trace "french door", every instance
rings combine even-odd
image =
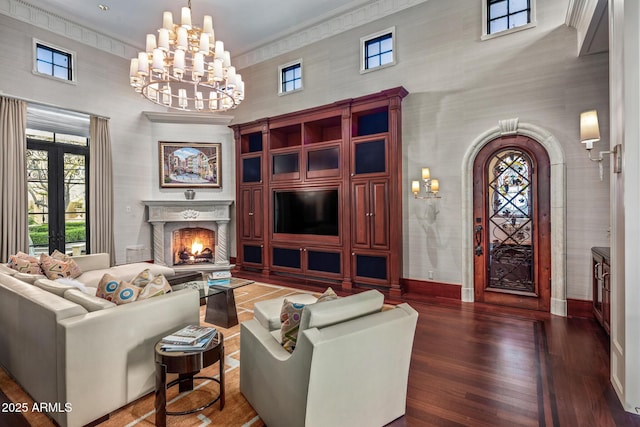
[[[88,232],[88,184],[87,180],[88,162],[88,139],[46,133],[46,137],[39,139],[28,138],[27,144],[28,206],[30,252],[36,255],[43,252],[50,253],[56,249],[64,253],[77,255],[87,252]]]
[[[542,146],[532,139],[522,136],[511,136],[494,139],[478,153],[474,165],[474,301],[492,303],[549,312],[551,281],[550,210],[550,164],[548,155]]]

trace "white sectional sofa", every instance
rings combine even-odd
[[[186,289],[119,306],[73,289],[65,289],[48,280],[39,280],[42,286],[36,286],[5,273],[4,268],[0,273],[0,363],[36,402],[49,404],[53,411],[47,414],[62,427],[82,426],[102,417],[152,391],[155,383],[154,345],[161,337],[186,325],[199,323],[199,296],[196,290]],[[84,272],[77,280],[82,281],[90,288],[95,287],[105,271],[128,281],[145,268],[158,272],[164,271],[171,277],[173,270],[166,267],[144,263],[109,268],[107,255],[99,254],[74,258]]]

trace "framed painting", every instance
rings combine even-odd
[[[159,156],[160,188],[221,188],[221,143],[203,143],[169,142],[159,141]]]

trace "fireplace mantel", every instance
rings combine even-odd
[[[171,242],[167,236],[175,227],[204,226],[210,226],[217,234],[217,244],[215,250],[215,262],[210,269],[217,270],[230,268],[228,248],[228,226],[230,219],[230,207],[234,201],[231,200],[148,200],[143,202],[148,208],[148,221],[153,227],[153,247],[154,263],[172,266]]]

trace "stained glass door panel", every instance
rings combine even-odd
[[[497,152],[489,163],[487,172],[488,192],[488,206],[489,236],[491,240],[489,247],[489,288],[526,292],[534,292],[533,251],[532,229],[533,225],[532,217],[533,203],[531,178],[532,162],[524,152],[512,149]]]

